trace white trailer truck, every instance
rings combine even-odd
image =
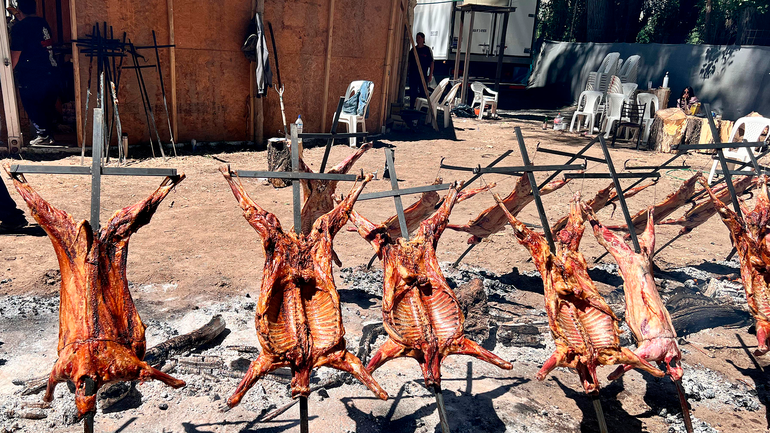
[[[427,45],[431,47],[436,63],[436,77],[453,76],[461,18],[459,8],[470,1],[460,2],[449,0],[418,0],[415,10],[413,31],[425,33]],[[516,10],[509,13],[505,41],[503,62],[502,83],[506,85],[525,83],[532,60],[532,48],[534,40],[539,0],[476,0],[472,3],[511,8]],[[491,12],[473,12],[473,35],[471,39],[470,66],[469,75],[480,81],[494,82],[500,50],[500,41],[503,30],[504,14]],[[466,50],[470,25],[470,12],[465,12],[463,28],[461,62]]]

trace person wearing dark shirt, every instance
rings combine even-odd
[[[11,42],[10,47],[13,67],[21,101],[24,108],[36,133],[36,137],[29,141],[31,145],[53,144],[53,128],[57,115],[55,107],[58,96],[58,86],[55,77],[57,64],[53,56],[51,30],[48,24],[43,18],[36,15],[36,5],[35,0],[18,0],[16,17],[17,21],[11,30]]]
[[[420,97],[427,98],[422,83],[414,54],[415,49],[419,58],[426,85],[432,80],[434,71],[434,61],[431,48],[425,45],[425,34],[421,32],[415,36],[416,46],[410,52],[408,57],[409,61],[409,66],[408,71],[410,91],[409,90],[410,100],[410,109],[415,106],[416,99]]]

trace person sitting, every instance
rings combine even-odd
[[[700,103],[699,99],[695,95],[692,87],[688,86],[683,90],[681,97],[677,101],[677,107],[681,109],[688,114],[696,114]],[[693,107],[697,105],[696,112],[692,112]]]

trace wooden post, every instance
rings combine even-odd
[[[469,26],[469,32],[467,45],[464,62],[463,82],[461,92],[461,102],[466,103],[467,89],[469,78],[468,79],[469,70],[470,56],[472,41],[474,22],[475,12],[471,11]],[[480,108],[483,110],[483,107]]]
[[[175,45],[174,5],[174,0],[167,0],[167,6],[169,33],[169,44],[173,46],[170,47],[170,82],[171,90],[170,113],[173,132],[173,136],[179,141],[178,128],[177,90],[176,78],[176,64]]]
[[[70,0],[69,2],[72,48],[72,56],[75,96],[76,118],[76,125],[77,139],[78,143],[83,143],[83,138],[85,133],[82,120],[87,113],[83,113],[81,93],[80,64],[79,66],[79,51],[75,41],[78,37],[77,29],[76,0]]]
[[[381,110],[379,126],[382,128],[385,126],[389,110],[388,103],[388,97],[390,86],[390,81],[389,80],[392,75],[392,60],[395,42],[394,41],[394,36],[396,25],[397,10],[400,2],[399,0],[391,0],[392,4],[390,22],[388,33],[387,46],[385,57],[385,70],[383,75],[382,86]]]
[[[433,106],[425,79],[423,70],[420,61],[419,56],[416,50],[416,43],[411,30],[411,26],[408,22],[405,23],[408,34],[411,42],[414,49],[412,51],[414,55],[415,61],[420,75],[421,83],[423,87],[428,105],[428,115],[430,116],[432,125],[434,130],[438,131],[438,125],[434,115]]]
[[[327,121],[329,92],[329,86],[331,62],[332,51],[333,33],[334,18],[335,0],[330,0],[329,14],[327,28],[328,28],[326,57],[325,64],[323,99],[322,112],[322,121],[321,130],[324,130]]]

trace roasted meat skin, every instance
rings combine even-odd
[[[356,225],[361,236],[372,244],[384,267],[383,322],[389,338],[376,352],[366,368],[372,372],[388,361],[403,356],[413,357],[419,363],[427,386],[441,385],[440,365],[445,358],[452,354],[471,355],[505,369],[511,369],[512,365],[465,337],[463,327],[464,317],[455,295],[448,285],[441,271],[436,254],[436,248],[440,237],[446,227],[452,208],[457,201],[470,197],[489,187],[458,193],[456,183],[449,191],[439,209],[430,217],[424,220],[413,238],[408,241],[402,237],[392,238],[388,229],[384,224],[376,225],[353,210],[350,220]]]
[[[754,210],[742,209],[745,217],[741,218],[725,205],[708,186],[706,179],[701,177],[700,182],[706,188],[710,198],[720,216],[730,232],[732,242],[737,251],[740,263],[741,277],[750,311],[756,322],[758,348],[754,353],[758,356],[766,354],[770,349],[770,248],[767,241],[770,231],[767,226],[770,221],[770,199],[768,199],[767,176],[763,175],[759,178],[759,192]]]
[[[61,273],[59,324],[58,358],[50,374],[44,400],[51,402],[56,384],[69,380],[75,384],[75,399],[79,417],[96,410],[96,395],[86,395],[87,385],[94,385],[96,390],[109,382],[156,379],[176,388],[183,387],[185,383],[153,368],[142,360],[146,349],[145,328],[132,300],[126,275],[126,263],[130,236],[149,222],[160,203],[184,177],[166,178],[158,189],[147,199],[116,212],[105,227],[95,237],[91,225],[86,221],[75,222],[71,215],[50,205],[29,185],[21,174],[13,177],[14,185],[29,207],[34,218],[48,234],[57,256]]]
[[[681,225],[680,235],[686,234],[704,223],[716,214],[717,210],[712,201],[708,198],[695,203],[682,217],[675,219],[664,220],[658,223],[664,225]],[[742,194],[750,187],[756,184],[756,179],[748,176],[734,177],[733,184],[737,194]],[[730,193],[726,184],[722,184],[713,190],[721,203],[726,203],[730,201]]]
[[[315,221],[323,215],[331,211],[335,208],[335,203],[334,196],[339,181],[322,180],[314,179],[302,179],[301,183],[303,191],[304,200],[301,212],[302,230],[302,234],[309,235]],[[345,174],[349,172],[352,167],[365,152],[372,148],[373,144],[372,142],[362,144],[362,146],[340,163],[326,172],[329,174]],[[306,165],[301,158],[299,170],[304,172],[313,173],[312,169]]]
[[[638,254],[626,244],[622,238],[603,226],[591,209],[585,203],[583,206],[598,242],[613,256],[619,267],[623,279],[626,308],[625,318],[637,341],[638,347],[635,353],[641,358],[649,362],[666,363],[668,373],[674,381],[681,380],[683,373],[681,365],[681,353],[676,341],[677,336],[669,314],[661,298],[654,280],[652,256],[654,255],[655,238],[654,223],[654,206],[647,210],[645,231],[639,238],[641,252]],[[608,377],[613,380],[618,378],[630,368],[620,367]]]
[[[544,283],[545,306],[552,335],[556,345],[556,350],[537,374],[537,380],[543,380],[556,367],[568,367],[576,370],[586,393],[598,393],[600,386],[596,372],[597,365],[626,364],[649,372],[658,377],[662,377],[663,373],[627,349],[620,347],[617,324],[618,320],[596,288],[588,274],[585,259],[578,249],[584,229],[583,213],[578,204],[578,196],[573,200],[570,210],[570,218],[567,225],[558,235],[557,254],[552,253],[544,236],[528,228],[505,209],[501,199],[496,196],[500,207],[506,215],[520,244],[528,249]]]
[[[262,352],[251,364],[246,374],[228,401],[230,407],[236,406],[257,380],[272,370],[282,367],[290,367],[292,371],[292,396],[306,396],[310,394],[309,380],[313,368],[327,366],[351,373],[373,391],[379,398],[386,399],[387,395],[366,370],[359,359],[346,350],[339,297],[333,277],[332,266],[333,237],[347,222],[354,203],[365,186],[371,179],[370,174],[334,209],[316,220],[309,235],[297,234],[293,231],[284,232],[277,217],[258,206],[244,190],[239,180],[234,179],[227,169],[221,169],[240,205],[248,222],[262,238],[265,257],[262,284],[256,310],[255,324]]]
[[[475,218],[464,225],[457,225],[449,224],[447,228],[454,230],[468,233],[472,235],[468,240],[468,244],[476,244],[492,234],[503,230],[507,222],[506,216],[499,206],[495,205],[483,211]],[[531,185],[528,176],[521,176],[517,182],[513,190],[503,201],[509,213],[516,215],[528,204],[534,200]],[[555,191],[567,184],[571,180],[556,180],[546,185],[540,189],[540,194],[545,195]]]
[[[653,210],[658,220],[662,220],[690,201],[695,193],[695,189],[699,175],[698,173],[687,180],[675,191],[670,194],[663,200],[653,206]],[[631,219],[637,233],[642,232],[647,225],[648,209],[642,209],[634,215]],[[612,230],[616,230],[629,231],[626,225],[621,226],[606,226]]]
[[[617,197],[617,193],[613,191],[614,187],[614,183],[610,183],[607,187],[597,192],[594,198],[591,199],[586,202],[595,212],[600,210],[607,206],[613,200]],[[552,225],[551,229],[553,237],[557,237],[559,232],[567,225],[570,215],[568,214]],[[632,197],[650,186],[654,185],[654,183],[648,183],[648,184],[638,186],[629,190],[624,196],[626,199]]]

